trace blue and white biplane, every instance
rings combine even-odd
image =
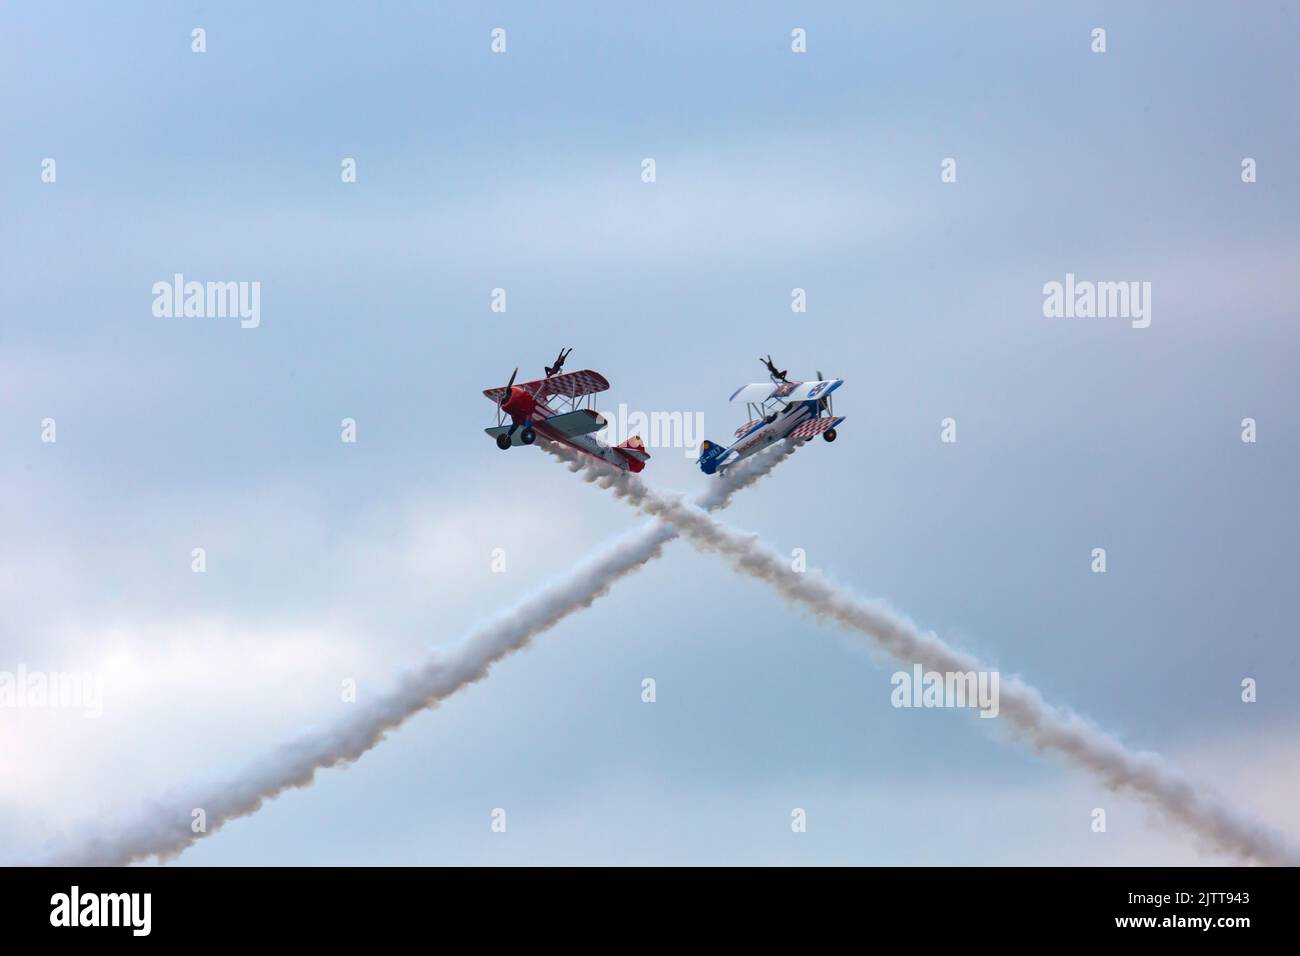
[[[837,438],[836,427],[846,419],[834,415],[831,394],[844,383],[842,379],[824,379],[819,371],[815,382],[789,382],[784,372],[776,369],[769,356],[766,361],[772,380],[767,383],[756,383],[743,386],[731,395],[730,402],[745,402],[750,419],[735,430],[733,443],[729,446],[706,440],[702,443],[698,464],[705,474],[723,473],[728,467],[782,439],[804,441],[821,434],[825,441],[832,442]]]

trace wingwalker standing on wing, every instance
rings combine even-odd
[[[633,436],[618,446],[609,447],[598,440],[591,434],[606,427],[607,421],[591,407],[591,395],[609,389],[609,383],[601,374],[591,370],[561,373],[568,352],[562,350],[554,365],[546,368],[547,378],[516,384],[517,367],[506,386],[486,389],[483,394],[497,405],[497,425],[484,429],[503,451],[517,445],[532,445],[539,433],[550,440],[567,445],[626,471],[640,472],[650,457],[640,436]]]
[[[705,474],[722,473],[733,464],[781,439],[806,440],[820,433],[828,443],[837,437],[836,427],[846,419],[834,415],[831,393],[844,383],[842,379],[823,379],[821,372],[817,372],[818,380],[810,382],[790,382],[786,377],[787,371],[778,370],[770,355],[759,361],[767,366],[772,382],[744,385],[731,396],[730,401],[745,401],[751,419],[736,430],[734,443],[729,447],[707,440],[702,443],[698,464]]]

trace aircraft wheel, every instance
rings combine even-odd
[[[530,428],[525,428],[521,434],[521,441],[526,445],[530,445],[534,443],[536,439],[536,434],[534,429]]]
[[[510,437],[504,433],[502,433],[496,436],[496,443],[499,448],[503,450],[506,450],[510,448],[512,443]]]
[[[828,442],[833,442],[837,436],[836,430],[834,428],[830,428],[822,433],[824,440]]]

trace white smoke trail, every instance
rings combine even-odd
[[[123,865],[153,857],[168,860],[233,819],[255,813],[263,803],[290,789],[310,786],[318,770],[354,762],[417,713],[433,707],[458,690],[487,676],[494,663],[526,646],[537,635],[606,594],[613,584],[660,555],[664,545],[677,536],[675,528],[654,520],[603,547],[559,579],[548,584],[512,608],[500,613],[452,652],[433,655],[419,667],[405,673],[391,690],[367,703],[357,703],[347,720],[326,728],[307,731],[246,766],[232,777],[158,799],[131,818],[105,825],[95,822],[83,824],[77,831],[49,844],[42,865]],[[786,442],[732,470],[698,499],[700,508],[725,508],[735,493],[761,479],[796,449]],[[206,830],[194,833],[194,810],[204,811]]]
[[[1164,814],[1188,827],[1211,847],[1248,860],[1277,865],[1300,865],[1300,851],[1282,834],[1239,813],[1196,787],[1181,771],[1154,753],[1129,751],[1120,741],[1074,714],[1049,705],[1036,689],[1017,678],[1001,679],[1000,712],[1015,732],[1037,749],[1056,751],[1074,764],[1097,774],[1110,789],[1132,791]],[[824,618],[865,634],[875,645],[901,661],[939,672],[978,672],[990,669],[975,657],[951,647],[934,634],[920,631],[915,625],[880,602],[864,600],[835,585],[815,571],[794,572],[786,559],[760,542],[756,535],[733,531],[679,496],[654,493],[633,475],[612,473],[607,467],[575,463],[584,479],[609,489],[645,513],[669,523],[699,549],[721,554],[733,567],[774,587],[784,598]],[[572,456],[563,449],[557,454],[572,462]]]

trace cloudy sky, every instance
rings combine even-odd
[[[770,351],[793,378],[839,375],[840,440],[810,445],[729,509],[725,519],[909,616],[1140,748],[1161,752],[1240,808],[1299,836],[1298,421],[1296,7],[1285,4],[816,4],[427,4],[16,4],[0,10],[0,258],[4,274],[0,333],[0,670],[92,671],[105,677],[104,711],[0,707],[0,860],[29,858],[71,827],[110,821],[195,780],[216,779],[301,729],[340,720],[344,679],[371,693],[642,519],[529,448],[500,453],[481,431],[495,419],[480,390],[541,371],[562,345],[613,383],[599,407],[703,415],[705,436],[724,439],[742,419],[726,400]],[[964,711],[894,709],[887,661],[678,541],[659,561],[364,757],[198,843],[180,864],[703,863],[1186,863],[1219,861],[1145,809]],[[1151,321],[1044,318],[1042,287],[1070,272],[1085,280],[1151,282]],[[198,281],[259,281],[262,322],[154,317],[152,285],[178,273]],[[645,477],[658,488],[696,491],[706,483],[683,448],[654,448]],[[507,312],[490,310],[492,289],[507,289]],[[792,29],[806,29],[807,53],[791,52]],[[807,833],[791,832],[794,807],[807,810]],[[807,313],[791,312],[793,288],[806,289]],[[494,808],[508,811],[507,833],[490,830]]]

